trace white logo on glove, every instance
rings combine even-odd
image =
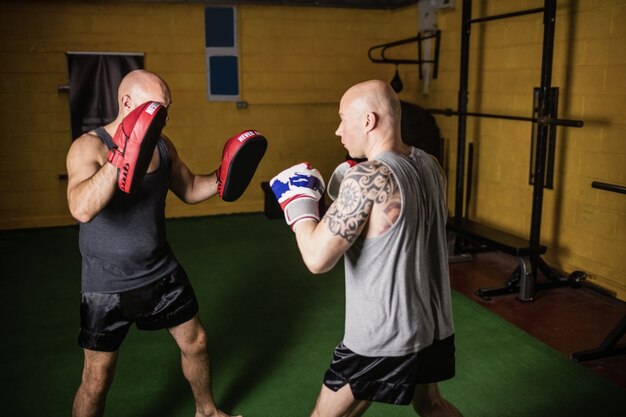
[[[243,133],[239,136],[236,138],[241,142],[242,142],[251,137],[257,136],[261,134],[260,133],[256,131],[252,130],[251,131],[247,131]]]
[[[154,111],[158,109],[161,105],[157,102],[152,102],[145,110],[145,112],[151,115],[155,112]]]

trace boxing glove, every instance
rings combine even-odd
[[[133,193],[138,187],[146,173],[159,137],[167,119],[167,110],[161,103],[149,101],[138,106],[125,117],[118,127],[112,139],[116,146],[109,150],[107,160],[118,168],[117,185],[125,193]]]
[[[267,140],[262,134],[254,130],[246,130],[230,138],[224,145],[220,167],[216,170],[217,182],[217,191],[219,196],[225,201],[231,202],[237,200],[243,193],[249,184],[267,148]]]
[[[336,167],[331,176],[328,182],[327,193],[330,198],[334,201],[337,197],[339,192],[340,186],[345,176],[350,169],[358,163],[354,160],[348,159]]]
[[[320,221],[319,208],[319,202],[325,190],[325,184],[321,175],[317,169],[312,168],[308,162],[304,162],[284,170],[270,181],[270,187],[278,202],[283,210],[287,224],[293,228],[297,222],[306,219]]]

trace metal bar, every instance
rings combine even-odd
[[[414,64],[418,65],[419,71],[419,78],[422,79],[423,75],[423,71],[422,64],[433,64],[433,78],[437,79],[438,71],[439,49],[440,36],[441,32],[438,30],[434,32],[425,32],[425,34],[419,33],[417,36],[374,46],[368,49],[368,56],[371,62],[378,63],[393,64],[397,65],[404,64]],[[417,41],[418,59],[395,59],[386,57],[385,53],[391,48],[398,46],[412,43]],[[422,59],[422,40],[435,38],[435,53],[433,59]],[[379,53],[380,57],[374,57],[373,52],[380,49]]]
[[[372,62],[377,63],[400,64],[416,64],[431,63],[435,63],[434,60],[420,60],[398,59],[391,59],[386,58],[382,59],[371,59]]]
[[[605,350],[612,349],[626,332],[626,316],[625,314],[616,326],[615,326],[599,346],[600,349]]]
[[[598,349],[594,349],[585,351],[577,352],[572,355],[572,359],[578,362],[582,362],[592,360],[602,359],[614,356],[617,356],[626,354],[626,346],[618,346],[611,349],[606,350]]]
[[[605,183],[596,181],[592,181],[592,188],[600,189],[613,192],[624,194],[626,194],[626,187],[613,184]]]
[[[418,39],[417,43],[418,49],[418,59],[421,60],[423,55],[421,39],[419,32],[418,35]],[[423,77],[423,70],[422,65],[419,65],[418,67],[419,77],[420,81]],[[384,54],[384,50],[383,48],[383,52]]]
[[[558,125],[568,127],[583,127],[584,122],[580,120],[566,119],[555,119],[548,117],[536,118],[521,116],[504,115],[472,112],[466,112],[465,115],[475,117],[480,117],[501,119],[521,121],[534,122],[539,124]],[[427,111],[434,114],[441,114],[447,116],[460,115],[460,113],[451,109],[440,109],[426,108]]]
[[[550,93],[551,85],[553,55],[556,12],[556,0],[545,0],[544,7],[544,25],[542,57],[540,95],[538,113],[537,111],[538,119],[549,117],[551,109],[551,97]],[[529,243],[531,247],[538,247],[540,243],[540,236],[541,228],[546,158],[549,127],[546,123],[538,124],[537,134],[536,157],[533,191],[530,234]],[[537,259],[531,259],[533,270],[533,276],[537,277]]]
[[[434,65],[433,72],[433,79],[437,79],[438,75],[438,67],[440,51],[440,44],[441,30],[436,30],[435,47]]]
[[[537,8],[531,9],[521,11],[502,14],[485,17],[478,18],[470,20],[471,24],[475,23],[479,23],[488,21],[501,19],[520,16],[525,15],[543,12],[545,8]]]
[[[423,40],[432,38],[437,36],[435,32],[434,34],[430,34],[422,36],[420,35],[416,36],[395,41],[388,42],[383,44],[376,45],[370,48],[370,50],[383,47],[387,47],[387,48],[401,45],[415,42],[421,39]]]
[[[614,328],[610,332],[598,347],[599,348],[573,353],[571,358],[579,362],[596,359],[604,358],[617,355],[626,354],[626,345],[617,345],[618,342],[626,332],[626,315],[624,315]]]
[[[421,34],[417,36],[403,39],[373,46],[369,48],[368,53],[368,57],[372,62],[381,63],[392,63],[399,64],[397,63],[408,64],[417,64],[421,63],[434,62],[433,60],[411,60],[403,59],[391,60],[384,57],[384,51],[390,48],[397,46],[408,44],[415,42],[419,43],[423,40],[433,38],[437,38],[437,33],[423,36]],[[381,58],[374,58],[372,55],[373,51],[382,48],[381,53]]]
[[[473,172],[473,155],[474,145],[471,141],[468,145],[467,170],[466,184],[465,207],[465,217],[469,219],[469,209],[471,197],[472,188]]]
[[[549,189],[554,189],[554,177],[555,155],[557,135],[556,129],[558,125],[550,123],[548,132],[547,149],[546,175],[545,180],[545,187]],[[558,119],[558,107],[559,87],[552,87],[549,91],[551,103],[550,116],[553,119]]]
[[[462,13],[461,46],[460,69],[460,77],[458,99],[459,116],[458,121],[457,148],[456,183],[455,194],[455,204],[454,217],[461,220],[463,213],[463,206],[465,162],[466,126],[466,119],[468,96],[469,51],[470,42],[471,26],[470,21],[472,4],[471,0],[463,0]]]

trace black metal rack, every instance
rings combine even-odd
[[[626,345],[619,345],[617,344],[621,338],[626,332],[626,314],[622,318],[597,348],[573,353],[571,358],[579,362],[599,359],[626,354]]]
[[[596,181],[592,181],[592,188],[600,189],[613,192],[624,194],[626,194],[626,187],[618,185],[601,182]]]
[[[617,344],[624,334],[626,334],[626,315],[619,321],[597,348],[573,353],[571,358],[580,362],[590,360],[600,359],[608,357],[626,354],[626,344],[619,345]],[[594,188],[622,194],[626,194],[626,187],[618,185],[595,181],[590,185]]]
[[[433,79],[437,79],[438,72],[439,52],[440,47],[441,31],[437,31],[425,33],[420,32],[417,36],[377,45],[370,47],[368,51],[368,56],[371,61],[375,63],[396,64],[394,65],[407,64],[417,64],[419,71],[419,78],[422,79],[423,75],[422,64],[433,64]],[[385,55],[385,52],[392,48],[413,43],[417,43],[417,51],[418,59],[406,59],[390,58]],[[422,59],[423,52],[422,47],[422,42],[429,39],[435,39],[434,55],[433,59]],[[379,57],[375,57],[374,54],[379,54]]]
[[[485,299],[498,295],[518,293],[518,299],[525,301],[533,301],[535,291],[565,285],[578,286],[585,276],[583,272],[577,271],[565,277],[546,264],[540,256],[546,252],[546,247],[540,244],[543,196],[545,185],[548,142],[550,133],[555,134],[555,126],[574,127],[583,127],[583,121],[557,118],[553,104],[552,69],[556,15],[556,0],[545,0],[544,7],[472,19],[472,0],[463,0],[461,40],[460,78],[457,110],[445,109],[427,109],[433,113],[458,116],[457,151],[454,216],[448,223],[449,229],[465,238],[469,242],[499,250],[517,257],[519,264],[504,287],[483,289],[476,291],[478,296]],[[465,168],[466,129],[468,116],[524,121],[536,124],[536,138],[534,152],[533,193],[530,235],[527,240],[470,220],[463,215],[465,183]],[[541,73],[541,83],[538,89],[537,105],[533,117],[481,113],[468,111],[468,80],[471,25],[536,13],[543,13],[544,28]],[[548,281],[539,283],[537,279],[538,270],[542,272]],[[457,251],[461,249],[460,244],[454,244]]]

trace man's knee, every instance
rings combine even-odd
[[[83,373],[81,385],[85,393],[93,397],[99,397],[105,395],[108,391],[112,383],[114,374],[113,369],[95,369],[91,368],[89,369],[85,369]]]
[[[81,385],[83,390],[90,395],[99,396],[106,393],[110,387],[112,383],[115,371],[118,353],[116,352],[100,352],[85,350],[85,360],[82,375]]]
[[[195,336],[188,345],[188,349],[193,353],[203,353],[207,351],[207,335],[205,329],[200,329]]]
[[[181,334],[175,336],[176,339],[183,354],[188,355],[204,354],[207,350],[207,345],[208,345],[206,332],[199,322],[193,324],[189,323],[189,329]]]

